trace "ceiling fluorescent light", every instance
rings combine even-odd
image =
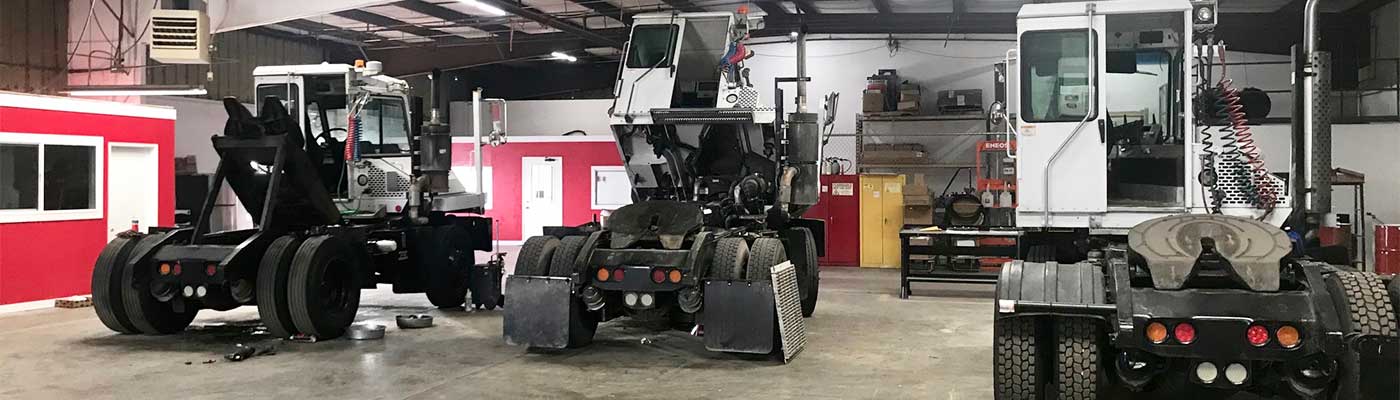
[[[69,87],[65,91],[69,96],[78,97],[110,97],[133,96],[201,96],[209,94],[205,88],[173,85],[150,85],[144,86],[140,85],[130,86],[124,85],[98,86],[89,86]]]
[[[462,3],[473,6],[492,15],[499,16],[505,16],[509,14],[500,8],[475,0],[460,0]]]
[[[577,57],[569,55],[562,52],[556,51],[551,53],[551,58],[558,60],[562,60],[570,62],[577,62]]]

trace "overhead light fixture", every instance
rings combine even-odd
[[[562,60],[570,62],[577,62],[577,57],[569,55],[562,52],[556,51],[551,53],[551,58],[558,60]]]
[[[93,85],[89,86],[68,87],[64,92],[70,96],[77,97],[110,97],[133,96],[201,96],[209,94],[205,88],[179,85]]]
[[[797,31],[791,31],[789,35],[790,37],[795,39],[796,38],[800,35],[799,34]]]
[[[462,3],[470,5],[495,16],[505,16],[510,15],[505,11],[492,5],[484,3],[478,0],[458,0]]]

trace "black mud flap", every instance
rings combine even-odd
[[[503,304],[503,295],[501,290],[502,276],[502,266],[496,263],[474,264],[469,273],[470,303],[475,306],[490,308]]]
[[[511,300],[504,312],[503,335],[508,344],[536,348],[559,349],[584,346],[591,342],[597,321],[573,295],[571,278],[512,275],[507,278],[505,296]]]
[[[778,346],[778,324],[772,283],[766,282],[728,281],[705,281],[703,313],[701,319],[704,332],[704,342],[707,349],[713,351],[762,354],[770,354]]]

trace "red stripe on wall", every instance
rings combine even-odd
[[[89,293],[92,265],[106,241],[105,209],[103,219],[0,224],[0,304],[6,304]],[[173,163],[174,157],[174,120],[0,107],[0,131],[16,133],[104,136],[103,153],[111,142],[157,144],[159,161],[158,192],[158,223],[163,226],[174,225]],[[113,188],[120,190],[124,182],[139,178],[106,176],[103,197]],[[101,168],[105,177],[108,166],[104,164]]]
[[[492,167],[492,180],[493,208],[485,214],[493,218],[497,228],[496,239],[510,241],[521,240],[521,211],[522,205],[521,170],[523,157],[561,157],[563,162],[563,226],[571,226],[590,222],[601,210],[591,209],[591,166],[621,166],[622,162],[614,142],[524,142],[510,143],[496,147],[483,146],[483,165]],[[471,165],[472,147],[469,143],[454,143],[454,166]]]

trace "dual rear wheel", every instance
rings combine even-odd
[[[160,244],[163,236],[131,234],[119,237],[108,243],[101,252],[94,266],[92,281],[93,304],[101,322],[111,330],[126,334],[168,334],[182,331],[193,321],[198,309],[179,300],[163,302],[156,299],[149,289],[151,270],[143,260],[148,260],[152,251]]]
[[[303,241],[290,234],[275,240],[265,254],[259,269],[257,292],[259,313],[269,330],[278,337],[288,337],[297,334],[306,334],[322,339],[339,338],[353,321],[358,309],[360,294],[360,270],[359,261],[350,245],[344,239],[331,235],[313,236]]]
[[[1107,342],[1101,322],[1091,319],[1035,316],[999,318],[994,322],[994,393],[996,400],[1035,400],[1044,399],[1085,400],[1103,398],[1109,383],[1104,356]]]

